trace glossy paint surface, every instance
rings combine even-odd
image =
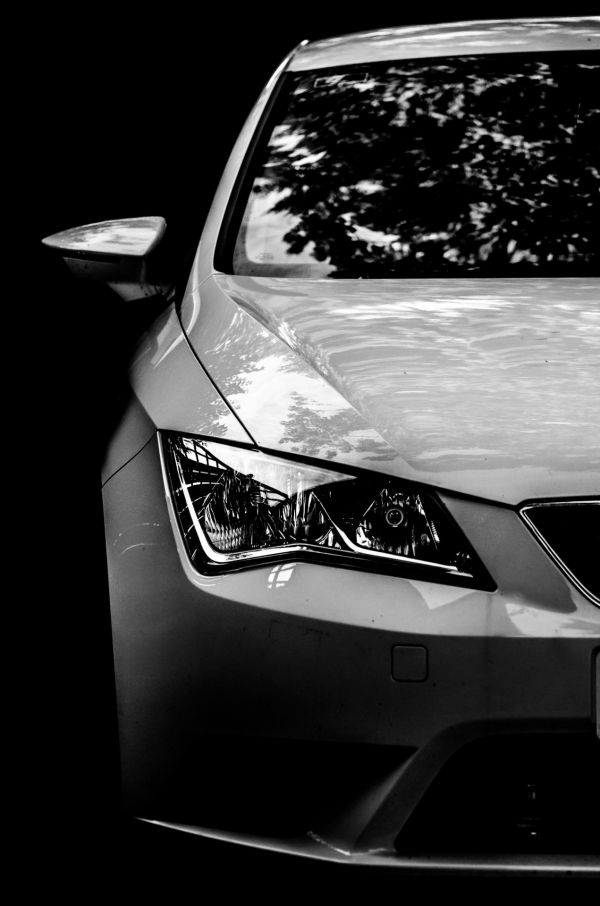
[[[166,229],[166,221],[161,217],[139,217],[136,218],[106,221],[79,226],[58,233],[44,239],[43,243],[47,246],[63,253],[68,253],[116,256],[146,257],[160,241]]]
[[[576,17],[568,19],[517,19],[509,22],[498,20],[459,22],[442,25],[425,25],[385,29],[326,39],[311,43],[296,54],[290,66],[293,71],[384,60],[449,56],[468,54],[583,49],[600,46],[600,17]]]
[[[182,323],[191,343],[220,391],[259,445],[294,452],[326,460],[333,460],[396,474],[394,470],[402,467],[401,457],[339,392],[320,376],[308,362],[294,352],[285,341],[259,322],[223,289],[218,279],[210,278],[196,291],[186,296],[181,309]],[[257,429],[258,436],[253,435],[250,425]]]
[[[221,390],[259,445],[318,458],[334,459],[511,504],[534,497],[597,494],[600,487],[600,290],[596,280],[559,279],[551,280],[308,281],[216,276],[186,298],[181,314],[190,340]]]
[[[159,318],[141,340],[130,370],[131,387],[156,428],[194,434],[202,434],[237,441],[252,443],[252,439],[247,433],[195,357],[182,330],[174,307],[170,306]]]

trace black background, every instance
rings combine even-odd
[[[284,900],[300,887],[310,892],[332,882],[340,895],[352,888],[359,897],[384,883],[382,876],[324,868],[253,852],[231,853],[226,846],[156,832],[122,830],[118,821],[119,795],[112,670],[98,470],[106,435],[114,418],[118,390],[135,331],[122,302],[105,289],[78,285],[39,243],[41,237],[80,223],[151,214],[163,215],[183,257],[193,250],[229,151],[246,116],[273,69],[300,40],[365,29],[430,21],[545,15],[594,14],[595,4],[563,4],[485,4],[485,12],[476,6],[418,4],[362,4],[360,12],[335,3],[217,5],[147,7],[98,5],[36,14],[35,37],[23,47],[31,67],[20,120],[27,164],[25,215],[28,249],[25,277],[16,303],[18,360],[14,381],[25,393],[13,426],[21,440],[11,473],[21,515],[18,545],[24,561],[19,599],[26,625],[19,652],[22,671],[36,676],[21,713],[27,732],[19,736],[27,780],[18,788],[30,882],[82,896],[146,894],[162,888],[177,902],[184,890],[213,899],[241,894]],[[410,881],[395,877],[384,881],[399,893]]]

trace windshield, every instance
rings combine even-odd
[[[403,61],[289,74],[284,102],[278,104],[241,210],[242,214],[234,252],[234,273],[250,275],[357,278],[584,275],[599,272],[600,106],[600,55],[593,53],[514,54]]]

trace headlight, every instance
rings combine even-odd
[[[461,531],[433,492],[393,478],[373,473],[359,475],[285,459],[243,447],[171,434],[161,435],[172,499],[188,556],[198,571],[227,570],[285,559],[311,559],[359,568],[415,575],[434,580],[493,588],[490,578]]]

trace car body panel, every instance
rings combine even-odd
[[[457,22],[444,25],[422,25],[373,31],[315,41],[300,49],[290,63],[290,69],[294,71],[373,62],[383,60],[407,59],[491,53],[545,52],[589,49],[590,45],[600,47],[600,37],[598,33],[599,17],[574,17],[570,19],[537,19],[493,20],[474,22]]]
[[[344,449],[344,463],[394,472],[394,463],[400,461],[400,456],[338,391],[325,380],[283,340],[259,322],[223,290],[218,280],[209,277],[198,291],[188,294],[181,307],[182,325],[199,358],[204,362],[220,391],[234,408],[242,422],[258,430],[261,445],[275,449],[294,449],[299,433],[303,438],[303,454],[332,460]]]
[[[242,127],[227,161],[206,219],[188,283],[188,290],[196,289],[207,276],[215,271],[215,252],[224,217],[231,198],[231,194],[253,139],[284,74],[294,57],[296,48],[287,55],[265,85]]]
[[[193,434],[206,434],[236,441],[252,443],[252,439],[245,430],[195,356],[182,330],[175,307],[169,306],[150,329],[145,332],[138,347],[130,369],[130,380],[132,388],[155,425],[164,430],[171,429]],[[165,393],[166,387],[173,388],[171,392]]]
[[[452,490],[513,504],[534,497],[595,494],[600,487],[600,340],[599,281],[590,279],[526,280],[333,281],[216,276],[184,299],[181,320],[193,346],[255,440],[265,447],[362,466]]]
[[[44,244],[56,249],[62,249],[69,255],[87,255],[115,257],[124,257],[145,258],[153,251],[163,238],[166,228],[166,223],[163,217],[139,217],[126,220],[117,220],[88,224],[63,231],[43,240]]]
[[[393,862],[385,850],[374,848],[364,848],[359,851],[343,848],[344,842],[332,841],[314,833],[299,840],[286,840],[179,823],[146,819],[141,819],[147,824],[188,834],[290,856],[307,856],[315,860],[343,865],[366,866],[388,870],[392,867],[401,870],[404,877],[430,877],[434,873],[459,877],[559,877],[593,878],[598,876],[599,871],[596,857],[565,855],[558,861],[554,855],[541,854],[531,855],[498,854],[440,855],[411,855],[395,856]]]
[[[124,405],[123,410],[113,433],[110,444],[106,448],[101,471],[101,479],[103,484],[127,462],[135,456],[143,446],[151,440],[156,431],[156,427],[145,409],[134,394],[130,393]]]

